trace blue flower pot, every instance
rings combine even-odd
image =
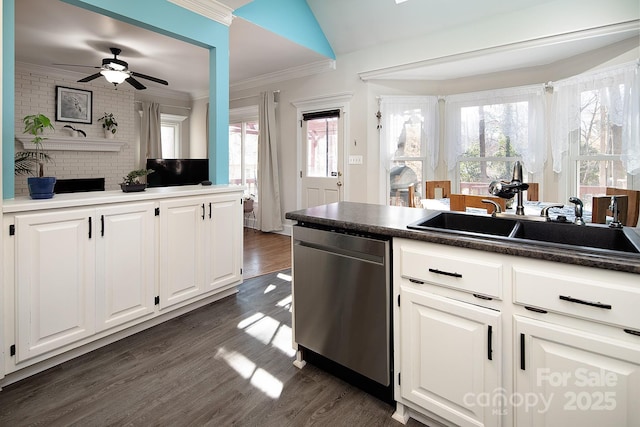
[[[28,177],[27,181],[30,195],[31,199],[51,199],[54,195],[54,188],[56,181],[56,177]]]

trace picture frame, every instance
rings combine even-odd
[[[92,124],[92,91],[60,86],[56,86],[56,121],[77,123]]]

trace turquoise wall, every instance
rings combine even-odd
[[[3,198],[14,198],[14,143],[15,133],[14,129],[15,87],[15,74],[14,25],[15,5],[14,0],[3,0],[3,6],[2,29],[2,53],[3,57],[2,88],[2,148]]]
[[[189,11],[165,0],[62,0],[70,4],[207,48],[210,52],[210,130],[208,151],[210,159],[210,180],[217,184],[228,184],[228,164],[229,152],[228,143],[229,31],[228,27]],[[2,28],[3,48],[3,195],[5,199],[14,197],[14,137],[15,57],[13,48],[14,36],[14,18],[15,0],[3,0],[3,24]]]
[[[305,0],[253,0],[253,1],[235,10],[235,15],[277,34],[329,58],[335,59],[335,55],[320,26]]]

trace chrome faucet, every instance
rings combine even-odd
[[[550,209],[555,208],[562,208],[565,206],[562,204],[554,204],[543,207],[541,211],[540,216],[545,218],[546,221],[550,221],[549,212]]]
[[[492,217],[493,217],[497,216],[495,215],[502,212],[501,206],[496,202],[494,200],[486,199],[482,199],[481,202],[493,205],[494,209],[493,214],[492,212]]]
[[[619,213],[617,201],[617,197],[615,196],[611,196],[611,198],[609,208],[612,212],[613,219],[609,225],[609,227],[614,228],[622,228],[623,224],[619,221]]]
[[[509,183],[501,181],[492,181],[489,186],[489,193],[496,196],[506,199],[511,199],[515,195],[517,195],[516,215],[524,215],[523,197],[522,192],[528,189],[529,185],[522,182],[523,173],[521,161],[516,161],[514,165],[512,179]]]
[[[575,204],[574,213],[575,211],[575,218],[574,223],[577,225],[585,225],[585,222],[583,218],[583,203],[579,198],[575,197],[570,197],[569,201]]]

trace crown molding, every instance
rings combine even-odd
[[[172,3],[198,14],[227,26],[231,25],[233,18],[232,14],[233,10],[227,6],[214,0],[168,0]]]
[[[294,79],[323,73],[328,71],[332,71],[336,69],[336,60],[325,60],[290,68],[286,70],[265,74],[249,79],[234,83],[229,85],[231,90],[243,90]]]
[[[315,108],[321,105],[327,104],[328,105],[344,104],[348,102],[353,98],[354,92],[348,91],[350,92],[345,92],[323,95],[311,98],[290,101],[292,105],[299,109],[311,108]]]

